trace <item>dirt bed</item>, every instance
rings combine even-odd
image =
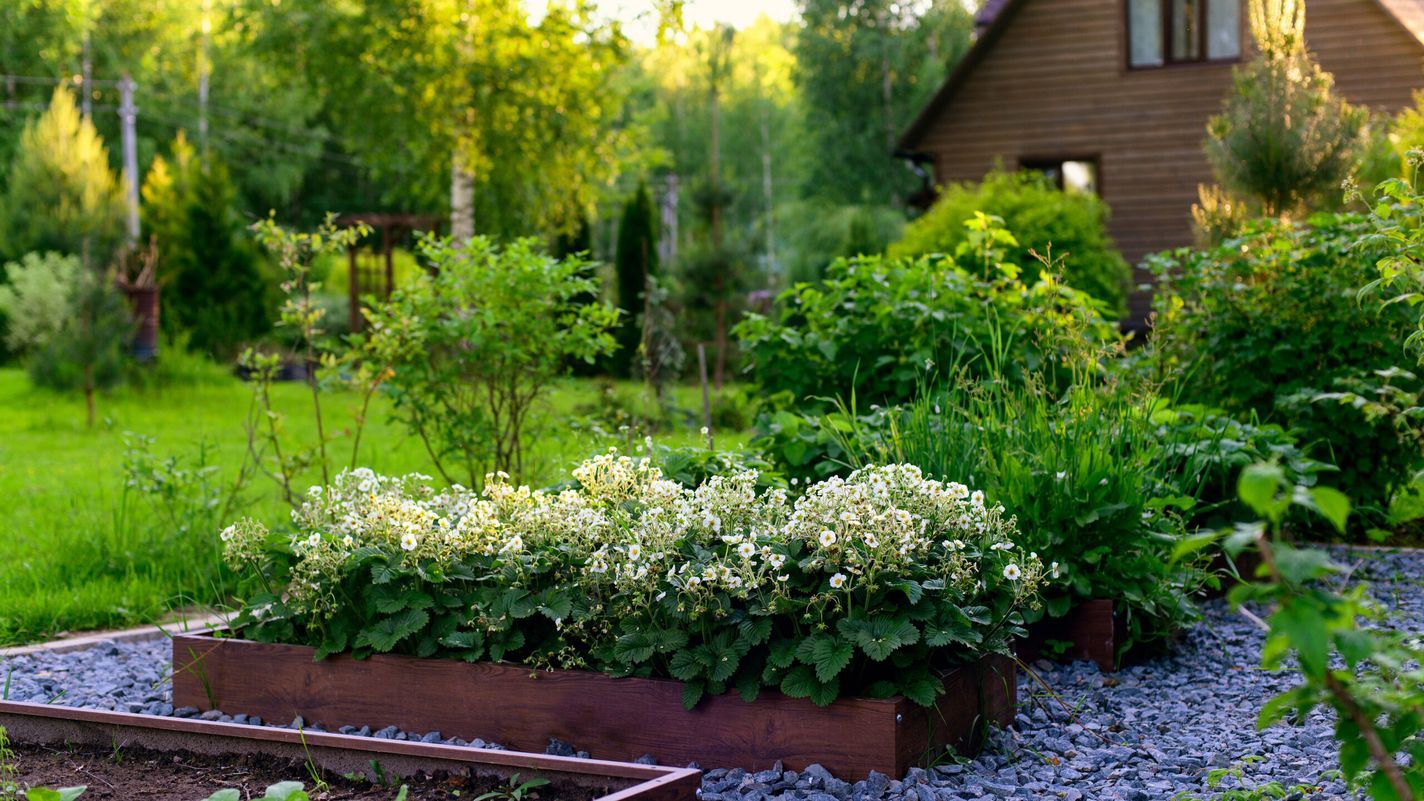
[[[318,790],[307,765],[256,753],[218,757],[185,753],[167,753],[127,747],[117,751],[75,748],[66,750],[20,746],[14,748],[19,786],[56,788],[83,785],[88,788],[79,801],[114,799],[145,801],[202,801],[221,788],[238,788],[244,801],[262,797],[267,786],[285,781],[302,781],[313,801],[391,801],[396,798],[402,783],[408,787],[408,801],[444,801],[451,798],[472,801],[487,793],[500,793],[486,801],[512,801],[510,781],[492,777],[452,775],[444,771],[393,781],[390,785],[375,784],[363,778],[354,780],[327,772],[319,777],[328,785]],[[580,787],[557,782],[525,791],[522,801],[588,801],[594,794]]]

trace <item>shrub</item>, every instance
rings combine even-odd
[[[227,359],[235,355],[239,347],[270,330],[268,294],[275,290],[263,272],[261,259],[234,206],[234,190],[225,167],[212,155],[200,159],[181,134],[172,144],[172,162],[157,156],[143,185],[145,225],[160,251],[160,272],[164,285],[164,319],[189,334],[189,344],[198,351]]]
[[[892,257],[912,257],[938,253],[954,256],[969,239],[965,223],[974,219],[976,211],[999,217],[1020,242],[1010,260],[1028,267],[1037,263],[1028,250],[1062,261],[1062,282],[1104,302],[1111,316],[1123,316],[1131,277],[1130,269],[1106,232],[1109,207],[1094,195],[1059,190],[1040,175],[1030,172],[1010,173],[995,170],[980,183],[958,183],[947,187],[931,209],[906,227],[903,238],[887,250]]]
[[[964,249],[959,262],[941,255],[912,258],[867,257],[835,262],[822,285],[798,284],[780,295],[773,316],[750,315],[736,329],[751,376],[767,395],[782,406],[855,395],[863,403],[889,404],[912,398],[928,363],[951,364],[996,342],[1007,350],[1005,360],[1034,371],[1047,359],[1041,335],[1067,327],[1096,342],[1113,337],[1112,327],[1103,317],[1101,304],[1047,275],[1029,269],[1035,280],[1022,279],[1023,268],[1003,262],[1003,250],[1016,241],[993,220],[981,215],[968,222],[974,252]],[[973,271],[962,265],[977,260]]]
[[[5,194],[0,204],[0,256],[18,257],[31,251],[53,251],[80,256],[87,267],[105,266],[122,239],[124,222],[123,184],[110,169],[108,154],[93,124],[81,116],[68,89],[57,87],[47,111],[24,127],[5,185]]]
[[[1022,380],[1006,380],[1007,365],[991,354],[982,376],[962,368],[948,370],[938,382],[926,383],[913,402],[860,415],[847,406],[823,419],[822,426],[833,433],[849,466],[888,461],[913,464],[939,480],[966,482],[982,487],[989,501],[1014,509],[1026,548],[1040,555],[1062,579],[1046,587],[1044,615],[1061,616],[1080,601],[1111,598],[1127,627],[1119,652],[1168,638],[1196,615],[1189,597],[1205,580],[1197,565],[1172,561],[1171,546],[1184,529],[1176,507],[1192,507],[1193,501],[1164,479],[1176,473],[1177,454],[1161,447],[1153,415],[1159,402],[1146,388],[1112,373],[1111,353],[1080,350],[1072,355],[1069,375],[1059,378],[1047,367]]]
[[[1389,370],[1401,359],[1401,344],[1415,325],[1406,303],[1383,308],[1360,306],[1357,293],[1373,279],[1373,264],[1384,254],[1377,244],[1361,251],[1355,245],[1369,230],[1360,217],[1319,215],[1302,225],[1259,221],[1241,236],[1207,251],[1182,250],[1153,257],[1148,263],[1158,276],[1157,322],[1151,361],[1165,378],[1174,379],[1182,401],[1222,407],[1231,415],[1253,414],[1296,432],[1310,455],[1339,465],[1338,486],[1377,514],[1420,462],[1419,425],[1410,416],[1378,416],[1378,405],[1421,390],[1419,379]]]
[[[24,354],[31,378],[36,384],[60,390],[80,389],[85,396],[88,425],[92,426],[96,419],[94,392],[112,386],[120,380],[134,326],[127,304],[107,274],[83,268],[76,257],[65,257],[50,253],[40,256],[30,253],[22,262],[5,265],[10,287],[0,287],[0,314],[9,320],[8,345]]]
[[[363,469],[341,474],[332,487],[316,488],[295,518],[299,530],[290,538],[272,535],[250,519],[223,531],[226,557],[267,589],[251,597],[236,627],[255,639],[315,645],[322,656],[346,651],[359,658],[377,652],[521,662],[536,667],[593,669],[617,676],[668,676],[685,682],[684,704],[734,688],[750,701],[765,686],[824,705],[843,695],[904,696],[928,706],[943,689],[935,669],[1008,649],[1022,608],[1032,606],[1044,577],[1041,562],[1018,543],[1012,518],[964,486],[930,481],[908,465],[871,468],[809,488],[793,504],[784,489],[757,493],[755,471],[711,479],[692,490],[665,479],[650,463],[610,454],[586,462],[573,472],[580,488],[552,494],[512,486],[500,475],[490,475],[480,496],[458,487],[438,493],[418,477],[384,478]]]
[[[460,245],[434,238],[423,241],[422,252],[436,275],[399,291],[369,311],[369,332],[354,341],[389,375],[383,386],[393,403],[394,415],[425,443],[438,471],[446,480],[478,487],[487,470],[521,473],[531,415],[555,379],[565,374],[572,359],[590,362],[613,351],[617,310],[589,299],[597,289],[590,263],[577,256],[561,260],[545,255],[534,240],[518,240],[503,247],[481,237]]]
[[[778,246],[778,260],[788,283],[820,281],[825,275],[828,266],[836,260],[883,253],[890,244],[900,238],[905,226],[905,215],[894,207],[871,205],[843,205],[814,201],[795,201],[779,205],[774,212]]]
[[[1252,31],[1259,54],[1249,63],[1234,70],[1233,90],[1224,102],[1222,112],[1208,121],[1206,151],[1220,184],[1231,193],[1253,200],[1267,216],[1298,214],[1335,189],[1350,172],[1355,151],[1368,118],[1367,113],[1348,104],[1334,92],[1333,77],[1318,66],[1304,46],[1304,3],[1287,2],[1288,9],[1277,0],[1251,0]]]

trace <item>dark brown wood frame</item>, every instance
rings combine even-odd
[[[899,778],[911,767],[942,756],[948,748],[971,754],[982,742],[988,725],[1010,726],[1016,712],[1016,664],[1008,657],[994,656],[944,674],[945,690],[933,708],[920,707],[902,696],[883,699],[843,698],[826,707],[765,690],[750,704],[734,692],[705,699],[691,712],[681,706],[682,682],[662,679],[614,678],[591,672],[538,670],[518,665],[380,655],[358,661],[342,655],[316,662],[314,648],[249,641],[203,633],[173,636],[173,704],[257,715],[276,722],[301,717],[309,724],[395,726],[407,731],[492,740],[516,749],[538,750],[554,737],[620,761],[649,755],[663,764],[766,769],[779,760],[791,770],[817,763],[845,779],[856,780],[876,771]]]
[[[1116,651],[1117,633],[1113,602],[1109,600],[1089,600],[1072,607],[1066,615],[1056,618],[1046,618],[1028,627],[1028,635],[1018,643],[1017,654],[1027,662],[1048,655],[1050,642],[1071,643],[1066,650],[1054,657],[1060,661],[1093,661],[1104,672],[1116,670]]]
[[[333,773],[366,772],[374,758],[388,775],[401,777],[420,771],[443,770],[506,777],[516,773],[556,777],[597,792],[596,801],[696,801],[702,773],[697,770],[564,757],[251,726],[28,703],[0,702],[0,721],[12,743],[28,745],[90,745],[106,748],[143,747],[163,751],[184,751],[213,755],[260,753],[314,763]]]
[[[1210,59],[1207,54],[1208,6],[1213,0],[1195,0],[1199,5],[1201,22],[1198,26],[1197,36],[1198,58],[1190,59],[1175,59],[1171,57],[1172,12],[1171,5],[1174,0],[1157,0],[1161,8],[1162,26],[1162,64],[1133,64],[1132,59],[1132,43],[1131,0],[1122,0],[1123,19],[1123,62],[1129,71],[1153,70],[1165,68],[1228,64],[1242,61],[1244,52],[1246,28],[1244,16],[1244,0],[1240,0],[1238,7],[1239,45],[1237,56]]]

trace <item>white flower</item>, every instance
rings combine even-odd
[[[1065,479],[1067,475],[1066,471],[1059,471],[1055,474],[1056,480],[1061,481]]]
[[[343,536],[342,541],[343,546],[349,549],[350,548],[354,547],[355,541],[351,535],[347,534],[348,535]]]
[[[836,533],[828,529],[820,531],[819,542],[822,547],[829,547],[835,544],[837,540]]]
[[[1004,577],[1012,581],[1017,580],[1021,575],[1021,570],[1016,564],[1010,563],[1004,568],[1003,573]]]
[[[400,542],[402,549],[408,552],[414,550],[418,544],[418,538],[416,534],[412,532],[406,532],[401,538]]]
[[[235,534],[235,525],[230,525],[223,530],[220,534],[220,540],[223,542],[228,542],[232,540]]]
[[[970,495],[970,501],[973,506],[977,508],[982,508],[984,501],[984,492],[977,490]]]
[[[830,586],[834,589],[841,589],[845,584],[848,578],[843,574],[838,572],[831,577],[829,581]]]
[[[789,574],[781,574],[776,577],[779,582],[785,582],[789,580],[790,576]]]
[[[321,535],[318,533],[313,533],[306,539],[306,548],[313,549],[319,546],[321,542]]]
[[[627,556],[630,561],[637,561],[641,556],[641,545],[638,543],[632,543],[627,548]]]
[[[608,568],[607,563],[601,558],[596,558],[589,564],[589,572],[600,574],[606,572]]]
[[[1055,561],[1050,564],[1050,574],[1053,579],[1058,579],[1060,576],[1060,566],[1058,562]]]
[[[766,558],[773,569],[780,569],[786,559],[785,555],[777,553],[773,553]]]
[[[738,546],[738,554],[744,559],[750,559],[755,554],[756,550],[755,546],[749,542],[744,542]]]
[[[1007,542],[999,542],[990,546],[991,550],[996,550],[1003,551],[1012,550],[1015,546],[1011,543]]]
[[[522,551],[524,546],[522,538],[519,534],[515,534],[509,539],[501,549],[501,552],[508,553],[516,553]]]
[[[710,429],[704,425],[700,430],[700,434],[705,437],[710,433]]]

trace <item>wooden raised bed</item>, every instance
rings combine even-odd
[[[1093,661],[1104,671],[1113,671],[1116,667],[1116,639],[1113,602],[1109,600],[1089,600],[1074,606],[1064,617],[1046,618],[1028,626],[1028,636],[1018,643],[1017,653],[1025,662],[1049,656],[1060,661]],[[1054,655],[1050,645],[1054,643],[1071,643],[1064,652]]]
[[[268,721],[289,721],[300,715],[308,724],[394,726],[409,732],[439,731],[444,737],[483,738],[515,749],[542,750],[551,738],[561,739],[603,758],[630,760],[649,754],[661,764],[766,769],[779,759],[790,770],[818,763],[843,779],[858,780],[874,770],[899,778],[914,764],[942,755],[947,747],[965,752],[977,749],[988,724],[1008,726],[1016,708],[1016,669],[1011,659],[995,656],[949,672],[937,706],[929,710],[905,699],[841,699],[827,707],[765,691],[750,705],[734,693],[708,698],[691,711],[682,708],[682,683],[663,679],[615,679],[589,672],[537,670],[518,665],[380,655],[358,661],[342,655],[316,662],[313,648],[222,638],[206,632],[173,637],[173,705],[259,715]]]
[[[517,773],[525,779],[540,776],[585,788],[594,801],[696,801],[702,772],[695,770],[462,747],[260,727],[28,703],[0,702],[0,725],[14,744],[62,747],[81,745],[116,750],[129,747],[220,756],[257,753],[311,763],[335,774],[371,773],[373,760],[387,776],[402,777],[435,770],[507,778]]]

